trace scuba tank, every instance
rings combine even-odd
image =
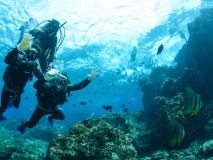
[[[67,21],[62,24],[60,24],[57,20],[53,19],[51,20],[47,20],[43,21],[36,26],[33,30],[37,29],[40,26],[44,23],[47,23],[44,26],[40,27],[44,32],[48,34],[48,36],[52,37],[53,35],[57,35],[58,30],[59,32],[59,36],[56,46],[56,51],[57,51],[63,42],[65,37],[65,30],[64,26],[67,22]],[[49,31],[52,30],[51,32]]]

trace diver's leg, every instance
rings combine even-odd
[[[5,84],[2,90],[1,99],[0,115],[0,121],[6,120],[6,119],[3,115],[4,112],[6,111],[8,103],[10,99],[10,96],[13,94],[11,92],[6,90],[6,87]]]
[[[47,64],[46,57],[42,56],[40,56],[39,59],[40,66],[43,73],[46,73],[47,69]]]
[[[37,106],[31,117],[29,121],[24,122],[24,127],[33,128],[38,122],[41,118],[47,114],[48,114],[48,112],[40,109],[38,108],[38,104]]]
[[[25,130],[26,127],[31,128],[33,128],[43,116],[47,114],[47,111],[42,110],[38,108],[38,104],[37,106],[31,117],[29,121],[26,121],[21,124],[17,129],[17,131],[21,133],[22,134],[24,134]]]
[[[12,103],[17,110],[19,107],[20,102],[21,98],[21,92],[16,92],[15,94],[14,92],[14,97],[11,97],[15,99],[12,99],[11,103]]]
[[[53,110],[51,113],[51,116],[48,116],[48,120],[50,123],[53,128],[54,123],[53,119],[64,120],[65,118],[64,114],[62,113],[60,109],[55,109],[57,110]]]
[[[65,118],[65,117],[61,110],[59,109],[54,110],[52,111],[52,115],[48,117],[50,117],[50,119],[64,120]]]

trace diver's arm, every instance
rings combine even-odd
[[[35,36],[35,34],[39,31],[36,29],[32,29],[34,30],[29,30],[31,31],[27,32],[33,36]]]
[[[80,90],[86,87],[86,86],[92,81],[88,80],[88,78],[85,79],[81,82],[72,86],[68,86],[67,92],[68,90],[68,92],[71,91]]]
[[[19,52],[17,48],[15,48],[9,52],[5,58],[4,61],[6,64],[12,65],[16,62],[18,55]]]
[[[87,76],[87,78],[78,84],[76,84],[72,86],[68,86],[67,92],[68,90],[68,92],[71,91],[79,90],[84,88],[92,81],[96,78],[98,74],[97,69],[95,66],[93,69],[92,68],[90,72]]]
[[[134,45],[133,50],[131,54],[131,61],[133,61],[134,62],[136,58],[137,51],[137,47],[135,46]]]
[[[11,50],[5,58],[4,61],[6,64],[13,65],[16,61],[17,60],[19,51],[21,52],[22,51],[30,48],[30,42],[33,38],[33,36],[32,35],[28,35],[24,37],[22,41],[18,44],[16,48],[15,47],[12,51]]]
[[[38,79],[33,85],[35,89],[41,89],[43,85],[46,81],[44,78],[40,78],[42,79]]]
[[[33,85],[35,89],[39,90],[46,94],[50,94],[52,90],[51,84],[48,82],[43,78],[42,78],[38,80],[33,84],[35,85]]]
[[[37,79],[42,79],[43,77],[43,75],[39,69],[37,62],[35,65],[36,65],[34,71],[34,75],[35,75]]]
[[[53,62],[54,56],[56,52],[57,38],[56,36],[53,42],[50,47],[50,54],[48,58],[49,63],[50,62]]]

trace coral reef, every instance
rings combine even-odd
[[[206,157],[212,157],[213,155],[213,139],[211,140],[209,140],[204,143],[203,142],[202,149],[203,153],[205,156]]]
[[[184,126],[186,134],[183,141],[182,145],[177,148],[182,148],[187,147],[189,146],[191,142],[198,138],[205,138],[205,131],[203,126],[208,122],[208,120],[211,116],[211,115],[209,111],[210,109],[211,111],[212,105],[203,105],[203,110],[202,108],[198,114],[199,115],[184,117],[182,111],[182,110],[179,103],[180,99],[180,93],[177,94],[177,95],[172,98],[168,98],[162,97],[159,96],[154,99],[154,105],[156,112],[156,122],[154,126],[153,124],[153,134],[155,135],[158,146],[156,146],[156,147],[160,146],[165,148],[166,146],[165,141],[162,141],[162,139],[166,139],[166,128],[168,123],[168,119],[173,118],[175,119]]]
[[[93,160],[124,159],[138,159],[137,153],[135,149],[132,144],[132,138],[120,130],[111,126],[110,124],[103,122],[99,120],[92,120],[92,117],[90,118],[78,123],[74,127],[70,129],[67,135],[63,135],[61,134],[57,136],[50,142],[46,156],[46,160],[53,160],[67,159],[80,160],[89,159]]]
[[[45,118],[43,119],[41,119],[37,125],[34,128],[30,129],[26,128],[25,136],[26,135],[28,135],[30,137],[41,140],[47,142],[48,142],[54,138],[57,134],[64,133],[68,131],[68,129],[61,121],[57,121],[54,125],[54,127],[51,127],[48,120]],[[11,130],[16,130],[19,125],[23,122],[27,120],[27,119],[21,117],[15,116],[11,116],[13,117],[9,117],[6,122],[2,124],[6,129]],[[11,125],[12,124],[14,125]]]
[[[139,110],[141,111],[129,112],[121,112],[119,113],[109,112],[105,115],[99,118],[102,120],[123,131],[126,133],[130,134],[133,137],[131,138],[136,138],[139,133],[144,133],[142,132],[146,131],[146,125],[144,121],[144,114],[143,110]]]
[[[137,151],[138,155],[141,157],[148,155],[152,152],[153,148],[151,144],[156,142],[155,141],[155,140],[151,131],[152,130],[148,130],[144,121],[144,111],[142,110],[138,111],[132,112],[122,112],[118,113],[110,112],[107,114],[99,118],[102,120],[112,125],[112,126],[120,129],[131,136],[133,139],[133,145]]]
[[[92,117],[76,124],[75,126],[71,128],[67,134],[59,134],[49,143],[39,140],[35,139],[31,133],[29,132],[23,135],[21,135],[17,132],[13,130],[8,130],[3,127],[0,128],[1,134],[0,141],[1,139],[1,150],[0,159],[4,160],[23,159],[33,159],[37,160],[50,159],[58,160],[65,159],[102,159],[100,160],[109,159],[122,159],[143,160],[152,159],[156,160],[165,159],[171,160],[184,158],[191,159],[211,159],[212,155],[212,140],[195,140],[189,145],[182,144],[180,147],[169,149],[167,148],[158,150],[156,146],[163,146],[164,139],[158,140],[152,130],[148,130],[144,121],[144,114],[141,110],[137,112],[125,112],[115,113],[111,112],[95,120],[92,119]],[[177,102],[171,102],[171,99],[163,99],[159,97],[154,101],[159,101],[159,104],[174,104],[168,109],[168,113],[173,107],[178,110]],[[174,114],[177,112],[172,112],[174,117],[180,121],[182,119],[181,114]],[[188,137],[195,135],[193,134],[186,137],[185,141],[189,141]],[[3,125],[8,126],[8,122],[4,122]],[[209,128],[211,125],[211,121],[209,121]],[[197,130],[192,132],[198,134]],[[162,136],[163,132],[158,134]],[[192,125],[192,127],[197,128]],[[161,122],[160,116],[159,119]]]
[[[24,159],[31,160],[43,160],[45,156],[48,144],[48,143],[39,140],[31,139],[33,138],[28,138],[28,136],[23,136],[18,133],[19,132],[14,131],[10,131],[6,129],[3,127],[0,128],[1,133],[0,140],[1,141],[0,146],[0,159],[3,160],[26,160]]]
[[[205,131],[206,138],[211,139],[213,138],[213,119],[210,119],[205,125],[204,129]]]

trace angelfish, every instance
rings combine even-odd
[[[168,148],[169,147],[171,147],[177,144],[179,147],[181,144],[181,142],[185,135],[185,131],[183,126],[174,119],[171,119],[169,122],[168,126],[167,124],[167,136],[166,140]]]
[[[198,113],[198,112],[202,106],[202,99],[200,95],[192,90],[190,87],[187,87],[185,90],[184,95],[180,97],[180,106],[183,110],[183,112],[184,116],[191,115],[197,115]]]
[[[161,53],[164,47],[164,45],[162,43],[158,48],[157,55]]]

